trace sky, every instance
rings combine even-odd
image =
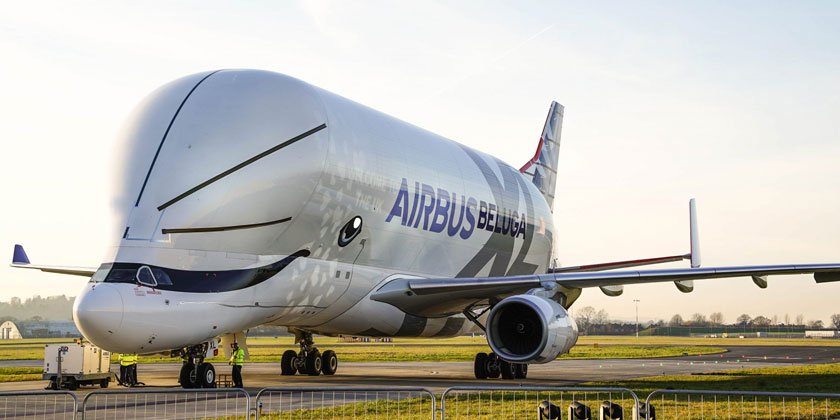
[[[697,198],[703,266],[840,262],[840,77],[840,2],[714,1],[503,2],[487,1],[232,2],[208,1],[150,2],[24,2],[5,3],[0,18],[0,209],[0,250],[22,242],[34,263],[98,266],[109,241],[116,133],[134,105],[155,88],[184,75],[221,68],[257,68],[288,74],[498,157],[517,167],[532,157],[549,104],[554,99],[566,106],[555,207],[556,255],[562,266],[688,253],[688,199]],[[748,278],[697,281],[694,293],[682,294],[671,284],[628,286],[622,296],[610,299],[596,289],[585,290],[575,307],[590,305],[607,311],[613,319],[633,320],[637,298],[639,319],[647,320],[721,311],[728,323],[741,314],[827,320],[835,311],[840,284],[817,285],[810,276],[771,277],[768,290],[757,289]],[[16,296],[77,294],[86,279],[13,269],[0,265],[0,301]]]

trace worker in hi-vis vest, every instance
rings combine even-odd
[[[137,383],[137,377],[136,368],[138,357],[136,354],[120,354],[119,358],[120,368],[120,384],[131,387]]]
[[[233,366],[232,369],[232,376],[235,388],[243,388],[242,376],[241,373],[242,367],[244,363],[245,353],[243,349],[239,348],[238,343],[234,342],[232,345],[233,349],[233,353],[230,359],[229,364]]]

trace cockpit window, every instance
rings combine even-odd
[[[137,269],[140,265],[132,264],[137,267],[128,267],[122,264],[115,263],[113,268],[108,275],[105,280],[105,282],[114,283],[135,283],[135,276]]]
[[[299,257],[306,257],[310,255],[309,250],[301,250],[281,260],[271,264],[250,269],[215,271],[200,271],[180,270],[134,263],[121,263],[103,264],[93,278],[104,278],[105,283],[120,283],[141,284],[163,290],[198,293],[205,293],[231,291],[253,286],[274,276]]]
[[[154,276],[150,267],[146,266],[142,266],[137,270],[136,274],[136,278],[139,283],[146,286],[152,287],[156,287],[158,284]]]
[[[106,278],[113,265],[110,263],[106,263],[101,265],[93,275],[90,281],[96,283],[104,282]]]
[[[151,269],[157,283],[157,285],[161,285],[170,286],[173,284],[169,276],[164,269],[156,267]]]

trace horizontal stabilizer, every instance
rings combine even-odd
[[[60,274],[73,275],[86,277],[90,277],[98,270],[94,267],[83,267],[61,266],[39,265],[31,264],[29,259],[22,245],[16,244],[14,249],[11,267],[16,268],[36,269],[45,272]]]

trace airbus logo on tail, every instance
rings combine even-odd
[[[468,239],[476,229],[484,230],[498,234],[525,238],[526,230],[526,215],[500,206],[440,188],[435,188],[425,183],[415,182],[413,194],[409,194],[407,178],[403,178],[393,206],[386,219],[389,224],[395,216],[400,219],[401,225],[438,233],[444,232],[451,237],[458,235],[463,239]]]

